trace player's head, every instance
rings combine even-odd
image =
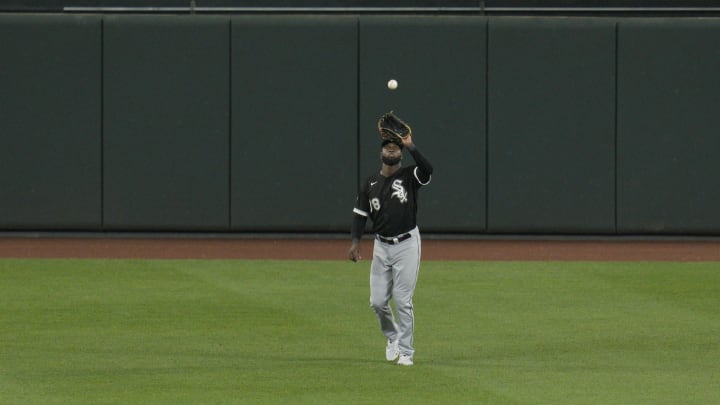
[[[385,145],[392,144],[390,143],[397,145],[402,151],[402,149],[404,146],[401,140],[396,138],[392,138],[394,139],[383,139],[381,143],[381,148],[387,146]]]
[[[403,145],[399,142],[391,140],[383,140],[381,146],[381,159],[383,163],[389,166],[393,166],[398,164],[402,159],[402,151]]]

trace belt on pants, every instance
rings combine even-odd
[[[376,239],[384,243],[392,245],[397,244],[408,239],[412,236],[410,233],[404,233],[406,234],[399,235],[395,237],[384,237],[380,235],[376,235]]]

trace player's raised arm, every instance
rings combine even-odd
[[[433,170],[433,166],[427,159],[418,149],[414,143],[411,135],[410,135],[403,139],[403,143],[412,156],[416,163],[418,169],[417,172],[418,179],[421,183],[426,184],[430,181]]]

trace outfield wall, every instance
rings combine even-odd
[[[376,119],[391,108],[412,123],[416,142],[436,167],[432,185],[422,190],[420,220],[423,230],[437,233],[624,235],[720,235],[720,188],[714,186],[720,173],[719,144],[720,81],[716,79],[720,58],[720,18],[511,17],[394,15],[7,15],[0,15],[0,224],[0,231],[348,232],[357,184],[379,166]],[[389,91],[384,84],[392,77],[400,82],[399,90]]]

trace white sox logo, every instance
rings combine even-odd
[[[402,184],[402,180],[398,179],[392,183],[392,188],[396,191],[392,193],[391,197],[397,197],[401,203],[407,203],[407,193]]]

